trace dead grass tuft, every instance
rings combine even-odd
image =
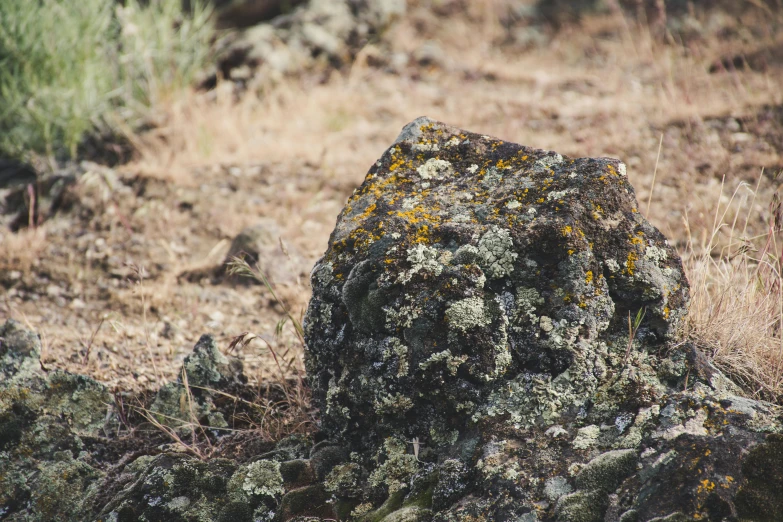
[[[15,271],[24,274],[29,273],[39,265],[40,259],[47,247],[47,227],[43,226],[23,229],[16,233],[0,228],[0,272],[8,276],[8,272]]]
[[[768,207],[758,204],[756,189],[742,184],[725,205],[716,204],[713,232],[706,244],[696,245],[689,243],[685,265],[692,289],[692,299],[684,333],[714,360],[715,364],[754,397],[775,401],[779,401],[783,395],[783,257],[781,238],[781,206],[776,193]],[[748,236],[748,224],[757,212],[768,224],[767,232],[754,236]]]

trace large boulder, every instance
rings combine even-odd
[[[373,166],[340,215],[325,254],[312,271],[313,296],[305,318],[306,364],[325,435],[350,458],[334,461],[324,483],[341,517],[359,520],[502,520],[615,521],[763,519],[763,506],[782,484],[764,485],[739,457],[750,451],[768,467],[779,451],[779,440],[765,435],[781,430],[778,407],[746,399],[690,345],[673,342],[688,305],[688,285],[677,253],[640,212],[623,163],[613,159],[576,159],[491,138],[421,118],[406,126],[397,140]]]
[[[519,429],[591,406],[612,409],[650,405],[666,393],[657,381],[658,353],[673,334],[687,304],[688,287],[678,255],[661,234],[640,213],[623,164],[612,159],[573,159],[467,132],[422,118],[406,127],[394,145],[372,167],[363,185],[353,194],[339,218],[326,253],[313,270],[313,297],[307,315],[308,372],[328,430],[346,435],[362,446],[374,445],[388,436],[418,437],[438,446],[457,440],[466,428],[480,419],[508,417]],[[642,319],[629,341],[629,319]]]

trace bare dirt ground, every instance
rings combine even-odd
[[[325,248],[336,216],[373,161],[383,153],[405,123],[422,115],[511,141],[575,156],[611,156],[625,160],[642,209],[688,260],[694,260],[707,249],[714,258],[730,253],[764,250],[754,238],[770,231],[783,169],[783,70],[779,57],[783,42],[775,33],[775,16],[752,6],[745,17],[703,18],[701,29],[688,38],[662,34],[619,14],[598,16],[561,29],[541,28],[542,40],[524,45],[510,36],[517,29],[507,20],[504,2],[444,2],[439,10],[410,1],[408,14],[384,36],[383,42],[366,47],[348,70],[304,75],[237,98],[230,85],[168,102],[160,110],[158,128],[136,138],[137,157],[114,171],[91,164],[68,191],[58,214],[36,227],[0,231],[0,319],[15,318],[43,335],[45,364],[85,374],[125,389],[149,388],[175,377],[182,360],[202,333],[212,333],[226,350],[233,337],[249,330],[266,339],[277,353],[299,361],[302,349],[288,324],[276,335],[284,310],[263,286],[215,282],[204,269],[221,264],[232,238],[245,227],[263,222],[274,238],[261,265],[273,274],[281,302],[300,317],[309,299],[308,272]],[[262,379],[277,370],[266,344],[256,340],[240,351],[251,379]],[[697,315],[707,331],[715,302],[708,299]],[[693,291],[709,292],[721,280],[707,277]]]

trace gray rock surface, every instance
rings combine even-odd
[[[222,354],[209,336],[202,337],[184,363],[180,379],[161,388],[147,403],[147,418],[133,415],[132,399],[86,377],[40,367],[40,338],[12,320],[0,327],[0,521],[196,521],[529,522],[778,521],[783,519],[783,412],[780,407],[746,398],[691,345],[677,341],[677,326],[687,309],[688,289],[679,258],[660,233],[640,215],[623,164],[613,159],[573,159],[420,119],[412,122],[373,167],[341,213],[327,251],[312,272],[313,297],[306,316],[307,364],[316,405],[321,409],[321,430],[310,437],[294,436],[237,457],[218,429],[242,403],[225,398],[247,392],[240,364]],[[149,430],[151,419],[182,435],[197,421],[214,441],[212,458],[202,458],[175,449],[162,431]],[[141,443],[130,435],[141,427],[154,434]]]
[[[688,287],[678,254],[640,212],[623,163],[612,159],[574,159],[513,144],[421,118],[406,126],[397,140],[373,166],[340,215],[326,252],[312,272],[313,297],[306,316],[307,366],[325,432],[352,453],[350,460],[336,466],[325,482],[342,517],[363,520],[417,519],[440,521],[496,520],[625,521],[687,516],[689,520],[755,519],[771,493],[744,493],[740,454],[777,443],[764,437],[781,429],[779,408],[737,397],[736,390],[689,345],[673,346],[678,324],[687,311]],[[757,498],[753,508],[742,507],[749,497]]]

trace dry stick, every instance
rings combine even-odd
[[[645,218],[649,218],[649,213],[656,180],[657,172],[659,165],[659,161],[662,148],[662,141],[665,134],[661,133],[655,167],[651,186],[646,209]]]
[[[85,354],[83,358],[83,364],[87,364],[92,345],[97,334],[105,320],[105,317],[103,317],[96,328],[93,332],[87,344]]]
[[[28,195],[30,200],[28,212],[28,228],[32,231],[35,227],[35,215],[36,197],[36,193],[34,188],[32,184],[28,184],[27,189]]]

